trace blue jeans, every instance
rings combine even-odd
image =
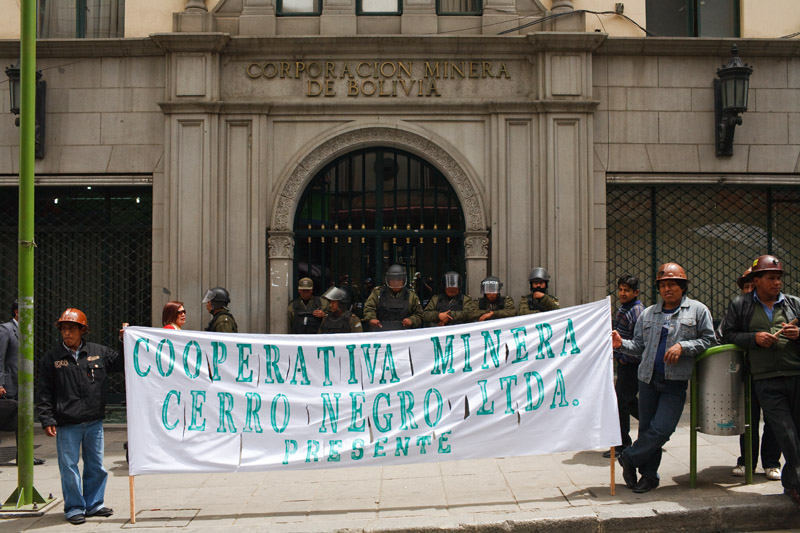
[[[107,480],[107,471],[103,468],[104,445],[103,420],[97,420],[74,425],[58,426],[56,436],[59,468],[63,493],[65,518],[69,518],[79,514],[92,514],[102,508],[104,503],[104,493]],[[78,464],[82,450],[84,464],[82,485]]]
[[[654,372],[650,384],[639,380],[639,431],[637,440],[629,447],[622,452],[631,463],[638,468],[641,475],[654,479],[660,479],[657,472],[662,458],[662,447],[668,441],[678,425],[685,404],[688,381],[680,380],[666,380],[663,374]]]

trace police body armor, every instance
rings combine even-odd
[[[478,310],[492,311],[501,310],[504,308],[505,297],[499,296],[495,302],[490,302],[485,296],[478,299]],[[503,306],[500,305],[503,304]]]
[[[224,316],[228,316],[233,318],[233,314],[226,310],[221,311],[221,312],[214,314],[208,325],[205,329],[205,331],[215,331],[215,326],[217,321]],[[235,324],[235,318],[234,321]]]
[[[349,311],[345,311],[336,317],[333,313],[329,313],[325,320],[322,323],[319,332],[323,334],[336,333],[346,333],[350,332],[350,319],[353,314]]]
[[[300,303],[301,299],[297,299],[292,303],[295,317],[292,327],[292,333],[297,334],[317,334],[321,325],[322,319],[313,316],[313,311],[321,308],[321,299],[317,296],[313,296],[314,308],[307,309]]]
[[[463,293],[459,293],[459,294],[451,300],[446,294],[440,294],[437,303],[436,310],[440,313],[451,311],[463,311],[463,303],[464,297]]]
[[[409,290],[403,287],[400,298],[392,298],[390,294],[390,290],[385,286],[381,288],[377,310],[377,317],[383,327],[374,329],[374,331],[392,331],[405,329],[402,324],[402,321],[409,316]]]
[[[527,296],[527,300],[528,306],[531,311],[538,311],[542,312],[546,311],[546,310],[542,308],[533,296],[532,294],[528,294]]]

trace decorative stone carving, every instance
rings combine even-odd
[[[485,236],[487,224],[482,201],[470,179],[455,159],[445,150],[428,139],[412,132],[389,127],[367,127],[337,135],[318,146],[304,157],[284,182],[273,210],[270,233],[285,232],[291,235],[293,230],[293,211],[298,197],[304,188],[313,177],[311,173],[319,169],[323,163],[339,155],[367,146],[382,144],[405,149],[423,156],[442,171],[453,186],[461,201],[466,223],[465,232],[483,232],[485,243],[472,243],[483,251],[479,257],[487,257],[488,240]],[[272,239],[270,237],[270,257],[272,257]]]
[[[274,232],[270,232],[270,236],[268,239],[269,255],[270,259],[293,259],[294,240],[291,235],[281,234],[275,234]]]
[[[464,239],[465,255],[466,259],[488,259],[489,245],[488,232],[484,232],[470,233],[466,234]]]

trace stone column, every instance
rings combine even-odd
[[[480,282],[487,276],[487,269],[489,242],[488,231],[467,231],[464,235],[464,241],[466,265],[466,274],[468,282],[466,289],[467,293],[476,298],[480,293]]]
[[[269,333],[279,334],[288,332],[287,309],[290,302],[289,298],[291,283],[292,262],[294,257],[294,243],[293,232],[279,231],[269,231],[268,245],[269,255]]]
[[[212,31],[213,27],[213,17],[208,11],[205,4],[205,0],[187,0],[184,12],[173,13],[173,30],[176,32],[205,32]]]

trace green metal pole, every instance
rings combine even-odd
[[[22,504],[29,505],[33,503],[33,313],[34,221],[34,177],[36,74],[36,25],[34,0],[21,0],[21,103],[20,148],[19,223],[18,293],[20,316],[20,342],[19,365],[18,487],[22,492]]]
[[[6,506],[23,507],[46,502],[33,488],[33,325],[34,209],[35,113],[36,91],[36,33],[35,0],[21,0],[20,66],[21,92],[20,116],[19,211],[18,293],[20,338],[18,384],[18,447],[17,451],[18,481],[17,490],[6,500]]]

